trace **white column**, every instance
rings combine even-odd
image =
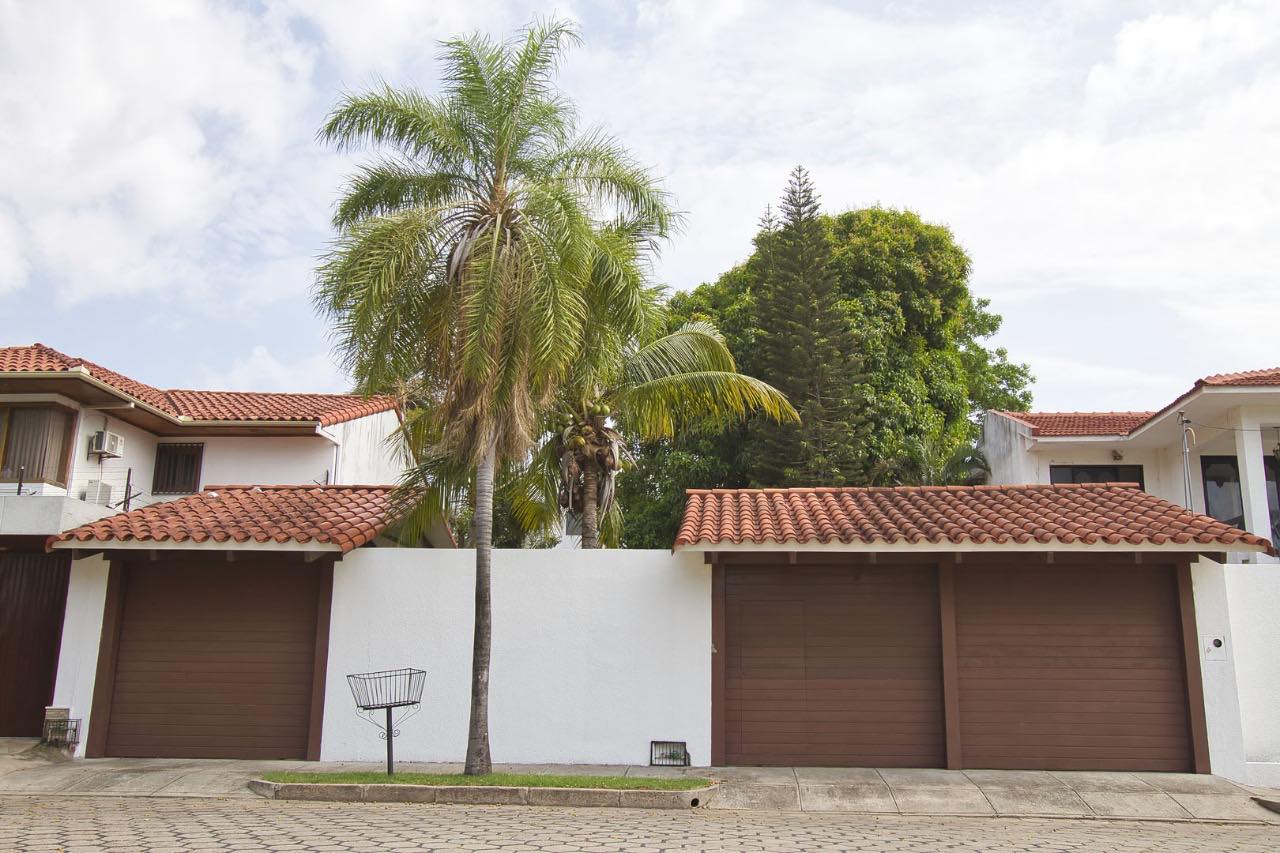
[[[1224,566],[1204,558],[1191,565],[1192,582],[1206,721],[1211,770],[1215,774],[1238,782],[1249,783],[1250,779],[1243,733],[1243,718],[1238,687],[1231,619],[1234,614],[1229,606],[1228,588]],[[1215,638],[1222,642],[1221,646],[1214,646]]]
[[[1250,532],[1269,539],[1271,535],[1271,525],[1267,497],[1263,450],[1259,419],[1246,408],[1237,409],[1233,422],[1237,460],[1239,469],[1245,528]]]
[[[110,564],[99,555],[72,561],[52,706],[70,708],[70,718],[81,720],[80,739],[75,753],[78,758],[84,756],[90,719]]]

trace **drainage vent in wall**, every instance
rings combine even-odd
[[[690,759],[686,742],[678,741],[651,741],[650,766],[690,766]]]

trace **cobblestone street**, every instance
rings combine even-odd
[[[1175,822],[883,816],[705,811],[658,812],[631,810],[340,804],[215,799],[76,797],[0,797],[0,850],[88,853],[95,851],[385,851],[472,850],[541,851],[807,851],[828,850],[921,851],[1275,851],[1280,844],[1276,827]]]

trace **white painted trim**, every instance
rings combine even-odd
[[[217,551],[319,552],[341,552],[340,545],[329,543],[288,541],[283,543],[274,541],[262,542],[253,541],[239,542],[231,540],[220,542],[209,540],[202,542],[187,541],[115,540],[103,541],[94,539],[85,541],[69,540],[56,542],[50,548],[57,550],[94,551],[112,550]]]
[[[741,553],[745,552],[872,553],[1016,553],[1083,552],[1120,553],[1153,552],[1192,553],[1201,552],[1266,552],[1263,546],[1242,543],[1210,545],[1199,543],[1090,543],[1034,542],[1026,543],[926,542],[891,542],[877,540],[870,543],[858,542],[773,542],[711,543],[703,542],[676,546],[672,551],[728,552]]]

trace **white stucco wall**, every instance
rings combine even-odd
[[[1246,781],[1259,785],[1280,786],[1280,567],[1274,564],[1228,565],[1225,572],[1225,586],[1230,608],[1230,622],[1243,733],[1243,750],[1248,764]]]
[[[155,461],[156,436],[111,416],[110,412],[83,410],[79,413],[77,434],[71,453],[71,474],[69,480],[69,496],[75,499],[82,498],[89,481],[98,480],[108,483],[111,487],[110,502],[117,503],[124,499],[126,481],[132,468],[132,491],[143,493],[134,503],[139,505],[151,502],[150,490]],[[94,433],[104,429],[124,437],[124,455],[118,459],[88,455],[89,442]]]
[[[493,574],[494,629],[490,705],[491,748],[496,762],[647,763],[650,739],[686,740],[695,765],[710,762],[711,608],[710,570],[696,554],[673,555],[666,551],[502,550],[495,552]],[[395,749],[398,759],[460,761],[464,757],[468,725],[474,590],[473,550],[367,549],[348,555],[335,569],[322,756],[326,760],[379,760],[386,749],[373,727],[357,718],[346,674],[410,666],[428,671],[421,713],[405,723]]]
[[[987,481],[993,484],[1014,484],[1036,482],[1027,447],[1030,440],[1030,428],[1008,418],[989,411],[983,421],[982,448],[991,468]]]
[[[81,719],[81,738],[76,750],[77,756],[83,756],[89,727],[109,569],[108,563],[99,555],[76,560],[72,563],[52,706],[69,708],[71,719]]]
[[[202,442],[204,446],[201,474],[201,488],[211,485],[252,484],[263,485],[324,483],[326,472],[333,467],[334,445],[322,436],[183,437],[182,442]],[[156,499],[171,499],[165,495]]]
[[[328,430],[340,440],[339,460],[334,482],[346,484],[393,484],[399,481],[407,465],[402,443],[389,439],[400,424],[396,411],[388,411],[336,425]]]

